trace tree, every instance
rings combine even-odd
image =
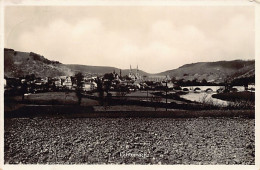
[[[191,80],[187,80],[185,84],[187,86],[191,86],[192,84]]]
[[[175,83],[176,82],[176,78],[174,77],[172,77],[171,80],[172,83]]]
[[[31,75],[26,75],[25,78],[27,81],[34,81],[36,78],[35,74],[29,74]]]
[[[25,76],[25,80],[28,84],[29,90],[29,92],[34,93],[35,93],[35,87],[36,89],[35,82],[36,78],[35,74],[29,74],[31,75],[27,75]]]
[[[104,77],[103,78],[111,81],[114,80],[115,77],[114,77],[113,73],[108,73],[104,74]]]
[[[100,105],[103,105],[104,92],[103,87],[103,82],[102,81],[98,76],[96,80],[97,85],[97,89],[99,96]]]
[[[111,90],[112,82],[115,78],[113,73],[106,73],[106,75],[105,73],[103,78],[104,80],[103,84],[104,86],[104,90],[107,94],[108,97],[109,93],[110,88]]]
[[[123,79],[131,81],[129,80],[133,80],[127,75],[126,74],[123,78]]]
[[[155,111],[156,111],[159,105],[162,100],[162,97],[158,96],[152,96],[151,99],[150,99],[154,107]]]
[[[122,76],[122,70],[120,68],[120,75],[119,77],[121,80]]]
[[[208,83],[206,79],[203,79],[201,82],[202,85],[207,85]]]
[[[198,85],[197,77],[196,79],[195,77],[192,81],[193,86],[194,86]]]
[[[179,86],[183,86],[185,83],[184,84],[184,79],[179,79],[177,83]]]
[[[81,103],[82,98],[83,84],[83,74],[79,72],[79,74],[78,72],[75,76],[76,80],[76,86],[77,84],[76,89],[76,94],[78,98],[78,105],[82,104]]]
[[[21,86],[22,100],[23,102],[24,100],[24,96],[26,92],[27,94],[27,82],[26,81],[22,83]]]
[[[108,80],[105,80],[104,83],[104,90],[107,94],[107,97],[112,84],[112,81]]]

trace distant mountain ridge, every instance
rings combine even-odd
[[[31,74],[35,74],[36,77],[45,77],[66,76],[70,76],[74,75],[78,72],[88,75],[102,75],[114,71],[119,74],[120,73],[120,69],[115,67],[103,66],[91,66],[85,65],[67,64],[63,64],[58,61],[53,61],[49,60],[43,56],[32,52],[24,52],[16,51],[12,49],[4,49],[4,73],[5,77],[20,77]],[[191,64],[186,64],[176,69],[170,70],[156,74],[150,74],[139,69],[139,74],[144,76],[163,76],[168,75],[177,79],[182,79],[186,81],[196,79],[200,81],[204,79],[210,82],[223,82],[227,79],[234,79],[246,77],[251,77],[255,76],[255,60],[250,60],[246,61],[242,60],[235,60],[231,61],[204,62],[193,63]],[[122,76],[127,75],[131,69],[121,69],[121,71]],[[132,69],[132,73],[136,73],[137,69]]]
[[[77,72],[86,72],[94,74],[103,74],[115,71],[115,72],[119,74],[120,73],[120,69],[115,67],[103,66],[94,66],[82,65],[70,64],[65,65],[72,70],[76,71]],[[122,76],[127,75],[129,74],[130,70],[131,69],[121,69],[121,72]],[[151,75],[150,74],[141,70],[138,70],[139,74],[149,76],[147,75]],[[133,74],[134,73],[138,72],[137,71],[136,67],[135,69],[132,69]]]
[[[189,80],[191,81],[195,79],[196,79],[200,81],[204,79],[210,82],[222,82],[226,79],[234,79],[238,78],[243,75],[252,76],[256,75],[255,74],[255,60],[250,60],[246,61],[242,60],[235,60],[231,61],[227,61],[207,62],[201,62],[189,64],[184,65],[176,69],[166,71],[158,74],[159,75],[168,75],[177,79],[183,79],[187,81]]]

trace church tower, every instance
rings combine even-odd
[[[133,75],[131,66],[130,64],[130,69],[129,76],[131,79]]]
[[[139,79],[140,79],[139,70],[138,71],[138,66],[137,64],[136,74],[136,78]]]

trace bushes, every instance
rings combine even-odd
[[[60,62],[56,61],[52,61],[45,58],[43,58],[45,57],[38,54],[32,52],[31,51],[29,55],[32,56],[33,60],[40,61],[46,64],[60,64]]]
[[[207,95],[203,96],[200,101],[204,107],[206,107],[210,109],[218,107],[220,109],[225,109],[231,110],[229,109],[239,110],[254,109],[255,107],[254,97],[251,96],[249,96],[253,94],[249,94],[252,92],[238,92],[234,93],[225,93],[215,94],[211,96],[215,98],[219,97],[219,98],[217,99],[225,100],[223,99],[228,99],[227,104],[219,104],[214,102],[212,98],[207,98]],[[220,97],[218,96],[222,96]]]
[[[203,107],[209,109],[214,109],[224,107],[223,105],[220,105],[216,103],[211,99],[213,98],[208,98],[208,95],[206,94],[205,93],[201,99],[200,97],[200,103],[202,103]]]
[[[254,102],[255,100],[255,93],[253,92],[243,91],[245,92],[238,92],[222,93],[212,95],[213,98],[215,98],[228,101],[249,101]]]
[[[247,100],[234,100],[236,101],[228,102],[228,106],[225,108],[230,109],[238,109],[240,110],[253,109],[255,108],[255,103],[251,101]]]

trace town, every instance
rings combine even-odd
[[[168,75],[164,76],[141,76],[138,72],[138,65],[135,73],[133,73],[130,65],[130,70],[129,75],[122,76],[121,73],[116,73],[115,71],[111,73],[107,73],[102,76],[92,76],[90,75],[86,76],[82,75],[82,91],[91,93],[97,89],[97,80],[101,79],[104,84],[109,84],[109,87],[102,87],[105,88],[109,88],[108,91],[118,91],[124,89],[125,92],[140,90],[161,90],[165,89],[167,84],[167,89],[172,90],[181,90],[188,93],[191,89],[187,88],[187,86],[217,86],[219,87],[216,91],[220,92],[224,90],[228,87],[226,83],[210,83],[205,80],[199,82],[195,80],[186,82],[183,82],[183,80],[175,80],[175,78],[170,78]],[[12,78],[4,77],[4,84],[5,92],[10,94],[17,93],[25,86],[25,93],[34,93],[54,91],[64,91],[68,90],[71,91],[76,90],[77,86],[77,80],[75,76],[66,76],[48,77],[40,78],[42,77],[37,77],[33,74],[24,77],[16,78]],[[245,90],[255,91],[255,87],[254,83],[249,83],[243,82],[243,88],[236,88],[236,85],[233,89],[229,84],[229,91],[247,91]],[[195,88],[191,90],[195,92],[201,92],[202,90],[200,87]],[[213,91],[212,87],[203,90],[205,91]],[[242,85],[240,82],[237,87]],[[180,87],[183,86],[184,88]]]
[[[113,98],[120,102],[127,97],[129,99],[141,101],[141,106],[145,103],[149,105],[152,101],[154,105],[155,101],[158,106],[162,106],[162,103],[176,103],[184,102],[185,94],[192,93],[192,94],[199,93],[205,93],[209,94],[213,93],[230,95],[230,92],[244,92],[248,91],[253,92],[255,91],[255,84],[248,78],[233,82],[229,81],[221,83],[207,82],[204,78],[201,82],[195,79],[192,81],[183,81],[183,79],[178,80],[174,77],[170,77],[169,75],[164,76],[156,75],[144,76],[139,73],[138,64],[135,70],[130,66],[130,70],[128,75],[122,75],[121,70],[117,73],[114,71],[110,73],[105,73],[104,75],[76,73],[74,76],[41,77],[37,77],[33,74],[18,78],[9,78],[5,77],[4,83],[5,91],[5,96],[9,96],[22,95],[22,102],[26,96],[33,94],[57,92],[76,92],[80,105],[82,97],[86,97],[100,101],[101,100],[105,100],[109,103]],[[129,104],[131,100],[128,100],[128,102],[124,102],[124,104]],[[184,96],[183,98],[179,96]]]

